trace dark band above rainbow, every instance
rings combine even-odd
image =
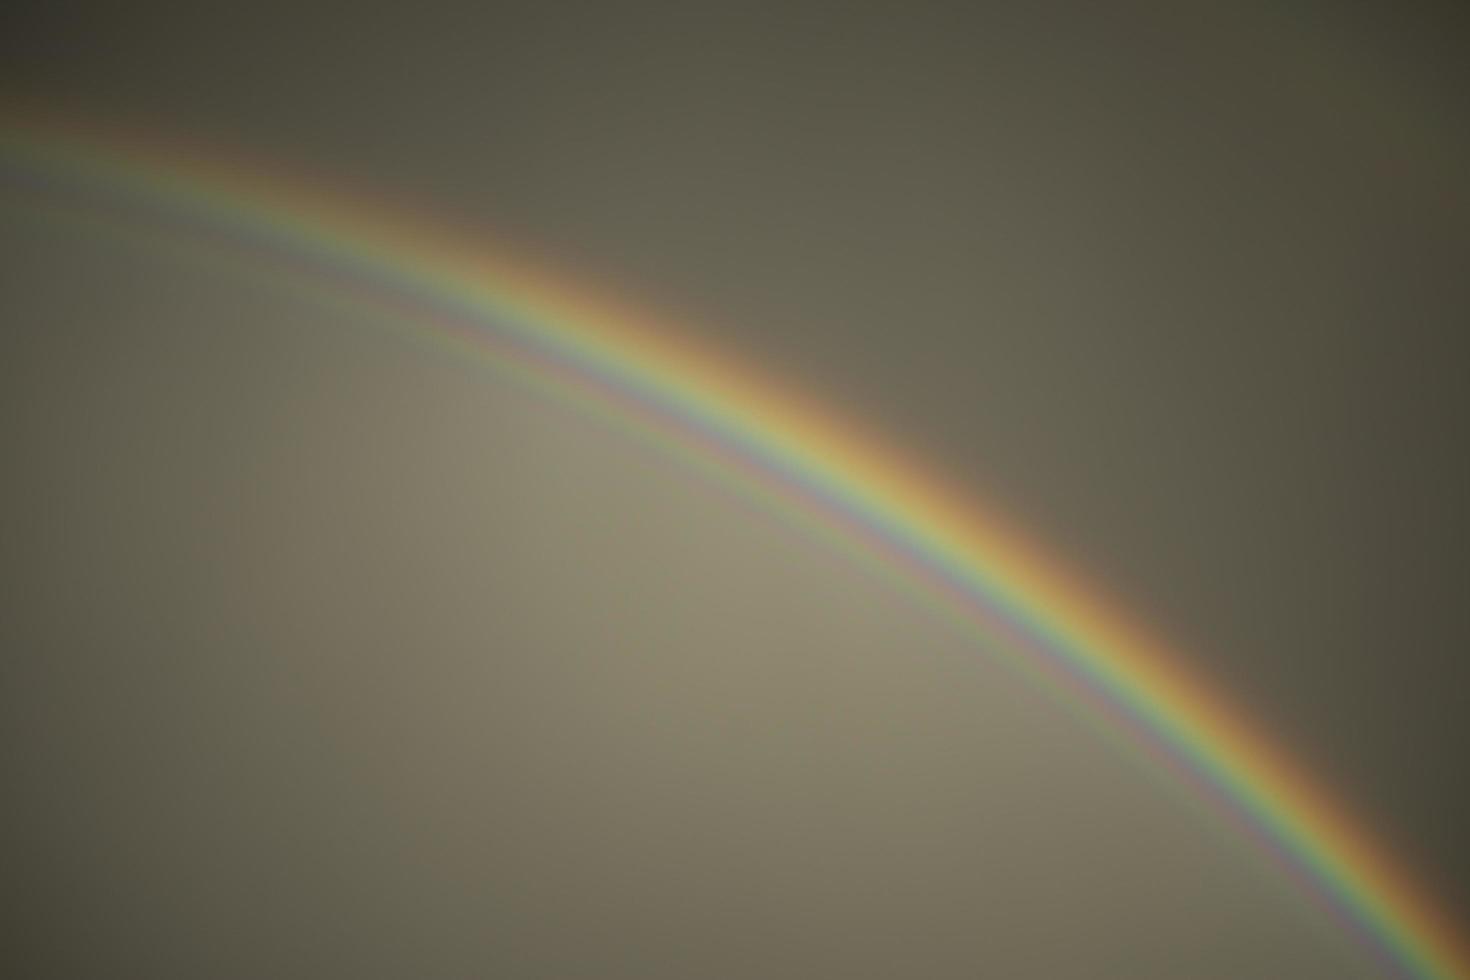
[[[325,296],[342,298],[429,340],[577,403],[757,497],[920,596],[1029,674],[1044,676],[1133,745],[1179,773],[1237,819],[1405,972],[1421,977],[1470,978],[1470,957],[1450,921],[1339,805],[1316,788],[1251,721],[1185,672],[1180,661],[1095,591],[1082,585],[995,513],[949,489],[912,462],[757,370],[693,344],[690,333],[579,290],[521,261],[316,187],[265,175],[262,169],[185,151],[179,143],[18,116],[0,123],[0,175],[34,201],[48,200],[98,221],[161,225],[163,238],[201,239]]]

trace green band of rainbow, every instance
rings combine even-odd
[[[1398,969],[1420,977],[1470,978],[1470,958],[1453,926],[1394,862],[1247,721],[1189,675],[1161,644],[1047,558],[997,515],[946,488],[921,468],[762,374],[690,343],[688,333],[577,290],[523,263],[375,208],[334,198],[322,189],[265,177],[263,168],[212,162],[164,142],[65,126],[39,116],[0,123],[0,170],[38,193],[78,191],[99,211],[131,199],[148,214],[249,252],[279,256],[280,272],[321,280],[328,289],[367,294],[367,303],[394,312],[427,340],[473,356],[577,402],[765,499],[946,613],[989,645],[1010,651],[1025,672],[1045,675],[1103,711],[1128,739],[1205,789],[1376,943]]]

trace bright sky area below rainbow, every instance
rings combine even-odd
[[[390,314],[418,338],[469,356],[580,405],[762,500],[944,612],[990,648],[1002,647],[1015,665],[1107,717],[1107,728],[1204,791],[1343,916],[1366,934],[1401,969],[1420,977],[1470,978],[1470,959],[1454,926],[1341,807],[1315,788],[1249,720],[1186,673],[1178,660],[1113,605],[1047,557],[1002,518],[936,480],[918,465],[762,372],[692,343],[691,333],[545,274],[531,264],[374,204],[369,206],[234,160],[188,151],[176,142],[62,124],[34,116],[0,126],[0,166],[37,198],[81,191],[84,208],[106,213],[110,202],[133,201],[121,220],[150,216],[186,239],[202,237],[254,262],[264,259],[279,276],[314,279],[322,292],[341,292]]]

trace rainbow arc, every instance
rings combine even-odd
[[[1470,957],[1453,925],[1377,842],[1245,716],[1186,670],[1181,660],[1128,616],[1049,557],[997,513],[946,486],[920,466],[762,372],[692,343],[690,332],[578,289],[507,253],[496,253],[402,217],[240,164],[193,154],[165,141],[108,133],[35,116],[0,125],[0,173],[24,185],[23,193],[65,201],[103,221],[147,220],[164,226],[163,234],[204,239],[271,272],[388,314],[416,336],[573,401],[756,496],[943,611],[990,648],[1003,650],[1026,673],[1042,675],[1134,746],[1201,788],[1378,948],[1402,973],[1427,978],[1470,978]]]

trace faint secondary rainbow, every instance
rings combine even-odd
[[[406,325],[416,336],[470,355],[583,405],[764,500],[942,610],[992,646],[1003,647],[1026,673],[1044,675],[1110,718],[1109,728],[1208,793],[1403,970],[1420,977],[1470,978],[1470,956],[1455,928],[1386,853],[1246,718],[1192,677],[1160,643],[1051,560],[997,515],[943,485],[920,466],[765,375],[692,343],[690,334],[545,275],[527,263],[316,187],[264,175],[265,170],[190,153],[175,144],[65,125],[33,115],[0,125],[0,175],[28,190],[107,220],[149,217],[165,225],[165,235],[209,242],[267,265],[272,275],[309,280],[322,295],[337,293]]]

